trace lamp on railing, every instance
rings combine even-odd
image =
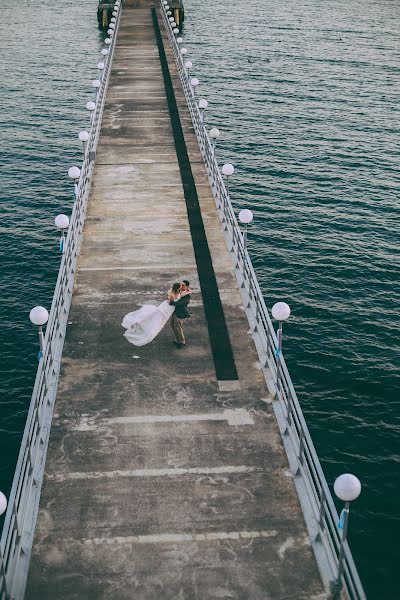
[[[223,175],[225,175],[226,179],[226,184],[227,194],[229,197],[229,177],[233,175],[234,171],[235,170],[233,165],[229,163],[225,163],[227,164],[224,164],[221,170]]]
[[[107,33],[110,37],[111,38],[113,34],[113,29],[109,28],[107,31]]]
[[[100,71],[100,75],[101,75],[103,70],[105,67],[105,66],[104,62],[100,61],[97,65],[97,69]]]
[[[340,476],[334,481],[334,492],[339,499],[345,502],[345,506],[341,513],[339,522],[338,529],[342,531],[340,542],[339,554],[336,580],[332,582],[331,589],[333,596],[339,598],[342,587],[342,583],[341,579],[343,574],[344,564],[344,547],[347,537],[348,522],[349,516],[350,502],[358,498],[361,492],[361,483],[356,476],[347,473]]]
[[[184,58],[188,51],[187,48],[183,47],[180,50],[180,52],[182,56],[182,58]]]
[[[114,10],[112,13],[113,17],[116,17],[118,13],[118,12]]]
[[[179,45],[179,44],[183,43],[183,38],[181,37],[177,37],[176,40],[177,44]]]
[[[206,99],[202,98],[200,100],[199,98],[198,105],[200,110],[201,122],[204,123],[205,121],[205,110],[206,110],[208,106],[208,102]]]
[[[101,84],[100,80],[96,79],[92,81],[92,87],[96,89],[95,90],[96,98],[97,98],[98,91],[101,85]]]
[[[215,157],[216,151],[216,149],[217,141],[220,136],[220,131],[217,129],[219,128],[213,127],[209,132],[209,136],[212,142],[213,153]]]
[[[75,198],[77,194],[78,186],[77,186],[80,176],[80,170],[77,166],[72,166],[68,171],[68,175],[70,178],[74,180],[74,198]]]
[[[7,499],[5,495],[0,491],[0,515],[2,515],[5,511],[7,507]]]
[[[111,40],[110,38],[106,38],[104,41],[105,44],[109,45],[111,44]]]
[[[247,236],[248,226],[253,220],[253,214],[251,210],[247,209],[242,209],[239,213],[238,218],[239,216],[239,221],[244,225],[243,234],[243,243],[245,250],[247,246]]]
[[[192,87],[193,96],[195,96],[196,92],[196,88],[199,84],[199,80],[195,77],[192,77],[190,81],[191,89]]]
[[[48,312],[44,307],[40,306],[35,306],[30,312],[29,317],[31,321],[34,325],[38,326],[39,340],[39,345],[40,349],[38,355],[38,361],[42,358],[44,349],[43,334],[42,326],[48,321],[49,316]]]
[[[108,54],[108,50],[107,48],[103,48],[101,51],[101,53],[105,58]]]
[[[173,30],[173,32],[176,36],[177,35],[179,34],[179,30],[176,26]]]
[[[277,360],[276,385],[278,390],[280,374],[280,370],[282,351],[282,336],[283,322],[287,320],[291,314],[291,310],[288,304],[284,302],[278,302],[273,305],[271,312],[274,319],[278,320],[279,324],[277,332],[277,339],[278,345],[276,349],[275,348],[275,353]]]
[[[86,105],[87,110],[90,112],[90,120],[92,124],[95,108],[96,110],[96,105],[93,101],[89,101]]]
[[[116,20],[115,16],[113,16],[112,18],[111,16],[110,22],[110,26],[111,24],[112,22],[115,26]]]
[[[115,22],[113,22],[112,18],[109,24],[109,28],[113,31],[111,32],[114,33],[115,26]]]
[[[79,140],[82,142],[83,146],[83,153],[85,153],[86,148],[88,140],[89,140],[89,133],[86,131],[84,130],[79,133]]]
[[[190,70],[193,66],[192,62],[190,60],[186,60],[184,64],[185,67],[187,72],[187,76],[189,77]]]
[[[65,232],[69,225],[69,219],[67,215],[63,214],[59,214],[55,219],[55,224],[58,230],[61,231],[60,244],[59,243],[60,252],[64,253],[65,243]]]
[[[169,16],[173,15],[172,14],[172,13],[169,9],[166,14]]]

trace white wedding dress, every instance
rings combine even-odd
[[[175,306],[169,304],[168,299],[158,306],[150,305],[144,305],[139,309],[126,315],[122,321],[122,325],[126,330],[124,337],[132,344],[138,346],[142,346],[151,342],[163,328],[175,310]],[[176,300],[180,299],[179,295]]]

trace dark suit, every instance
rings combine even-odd
[[[175,306],[175,310],[172,316],[171,323],[172,328],[174,332],[176,340],[175,341],[179,344],[185,344],[185,338],[183,330],[183,320],[191,316],[191,314],[187,307],[190,301],[190,294],[189,294],[176,301],[171,300],[168,304]]]

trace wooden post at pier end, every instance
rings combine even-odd
[[[97,13],[99,23],[104,29],[108,28],[112,13],[114,9],[114,2],[111,0],[99,0],[98,8]]]
[[[112,13],[114,9],[114,0],[99,0],[98,8],[97,12],[98,20],[102,27],[104,29],[108,28]],[[180,27],[184,20],[184,13],[183,0],[170,0],[169,5],[178,27]],[[128,7],[137,8],[142,8],[155,5],[155,0],[124,0],[123,5]]]
[[[184,20],[184,13],[183,0],[169,0],[170,9],[173,15],[178,27],[180,27]],[[124,0],[123,5],[127,7],[138,8],[144,8],[148,6],[155,5],[157,4],[157,0]],[[102,0],[99,1],[102,2]]]
[[[176,22],[178,27],[180,27],[184,20],[184,12],[183,1],[181,0],[170,0],[169,5],[174,17],[175,21]]]

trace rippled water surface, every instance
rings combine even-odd
[[[231,194],[236,208],[250,207],[256,216],[250,234],[250,249],[268,306],[281,298],[290,304],[293,315],[283,331],[286,358],[329,483],[341,472],[354,472],[363,481],[363,493],[352,508],[349,535],[353,552],[370,599],[398,598],[397,573],[400,534],[398,505],[400,404],[399,265],[399,170],[400,8],[398,1],[340,0],[286,0],[219,0],[186,0],[185,42],[200,82],[199,92],[209,100],[208,123],[220,127],[219,157],[236,165]],[[6,492],[10,484],[35,374],[36,338],[27,318],[30,308],[39,303],[49,306],[59,262],[53,219],[58,212],[70,210],[72,199],[66,169],[81,157],[76,133],[89,122],[83,107],[89,98],[101,41],[96,19],[97,0],[75,3],[73,8],[61,0],[21,1],[9,0],[2,13],[5,29],[0,96],[2,185],[1,190],[1,307],[0,388],[2,393],[1,432],[1,486]]]

